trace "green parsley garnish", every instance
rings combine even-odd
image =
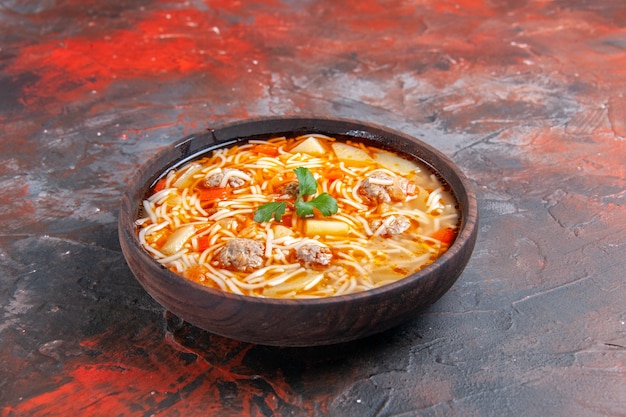
[[[327,193],[323,193],[309,201],[304,201],[304,197],[313,195],[317,192],[318,184],[313,175],[306,167],[298,167],[294,171],[298,179],[299,187],[299,193],[294,204],[298,216],[304,218],[313,216],[315,209],[319,210],[325,217],[337,213],[338,209],[337,201]],[[270,221],[273,216],[276,221],[281,221],[282,217],[286,213],[287,202],[270,202],[260,206],[255,213],[254,220],[258,222],[265,222]]]
[[[273,216],[277,221],[281,221],[282,217],[286,211],[286,203],[282,202],[270,202],[260,206],[255,213],[254,220],[260,222],[269,221]]]

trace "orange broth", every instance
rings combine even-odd
[[[217,150],[166,174],[156,185],[143,203],[142,217],[136,221],[142,246],[159,262],[174,272],[203,285],[243,295],[278,298],[304,298],[327,297],[364,291],[394,282],[420,270],[435,261],[455,240],[460,216],[456,201],[446,186],[425,164],[382,149],[355,142],[342,142],[324,135],[312,134],[293,138],[279,137],[266,140],[252,140],[245,144]],[[285,191],[297,189],[296,168],[306,168],[317,181],[316,194],[302,196],[303,201],[310,201],[325,192],[336,201],[337,212],[326,217],[317,209],[308,217],[299,217],[294,209],[295,196]],[[240,239],[256,251],[247,264],[232,266],[225,261],[226,247],[232,239]],[[254,215],[261,205],[272,202],[284,203],[285,211],[280,220],[255,221]],[[321,261],[298,257],[304,245],[321,256]],[[208,187],[209,177],[214,176],[212,185]],[[385,201],[386,189],[391,197]]]

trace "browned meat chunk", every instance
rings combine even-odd
[[[406,199],[407,195],[414,186],[407,179],[400,177],[394,177],[382,172],[374,172],[366,179],[363,182],[360,189],[361,194],[371,201],[381,203],[395,201],[403,201]]]
[[[252,239],[242,238],[235,238],[229,240],[219,254],[220,261],[223,266],[230,269],[235,269],[240,271],[244,271],[257,268],[263,264],[263,259],[264,247],[263,243]]]
[[[372,223],[372,228],[375,233],[385,236],[394,235],[400,234],[409,229],[411,225],[410,221],[407,217],[400,215],[396,216],[392,215],[386,218],[382,221],[376,221]]]
[[[331,250],[327,247],[317,244],[304,244],[298,248],[296,254],[298,259],[306,264],[311,264],[328,265],[332,258],[332,254]]]
[[[221,172],[212,174],[205,177],[203,185],[208,188],[215,188],[223,186],[228,185],[233,188],[237,188],[243,186],[250,177],[242,171],[237,169],[231,168],[224,168]],[[228,177],[226,184],[222,185],[222,183],[225,177]]]
[[[285,183],[280,189],[280,193],[284,195],[288,195],[293,198],[296,198],[298,195],[300,190],[299,188],[299,184],[296,180],[291,182]]]

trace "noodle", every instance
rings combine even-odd
[[[446,251],[454,239],[460,215],[454,198],[443,183],[421,163],[362,143],[342,142],[324,135],[310,134],[294,138],[278,137],[267,140],[251,140],[245,145],[219,149],[176,170],[169,169],[142,203],[141,214],[136,222],[140,244],[161,264],[186,278],[204,285],[241,295],[286,298],[312,298],[344,295],[367,290],[399,280],[425,267]],[[316,183],[317,192],[304,194],[300,170],[308,171]],[[323,192],[337,205],[333,212],[324,213],[316,201]],[[271,212],[271,217],[261,220],[254,216],[267,204],[282,208],[283,212]],[[299,214],[302,204],[313,209],[303,217]]]

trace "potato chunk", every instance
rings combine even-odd
[[[313,136],[311,136],[306,139],[294,147],[291,151],[293,153],[303,153],[315,156],[325,155],[328,151],[321,141],[321,140]]]
[[[281,238],[287,236],[293,236],[294,233],[292,229],[289,228],[282,225],[275,225],[271,227],[274,235],[274,238]]]
[[[340,142],[336,142],[332,144],[333,151],[340,161],[357,165],[363,166],[374,163],[374,160],[363,149],[344,143]]]
[[[375,152],[374,158],[381,166],[397,172],[403,175],[407,175],[412,172],[420,172],[420,168],[417,164],[412,161],[403,158],[394,154],[383,151]]]
[[[324,236],[328,235],[337,236],[344,236],[348,235],[349,231],[349,225],[344,222],[336,220],[325,220],[309,219],[304,222],[304,233],[309,236],[313,236],[317,235]]]
[[[195,233],[195,227],[192,225],[184,225],[173,232],[169,237],[166,242],[161,249],[161,252],[168,256],[173,254],[181,250],[188,239],[192,237]]]

